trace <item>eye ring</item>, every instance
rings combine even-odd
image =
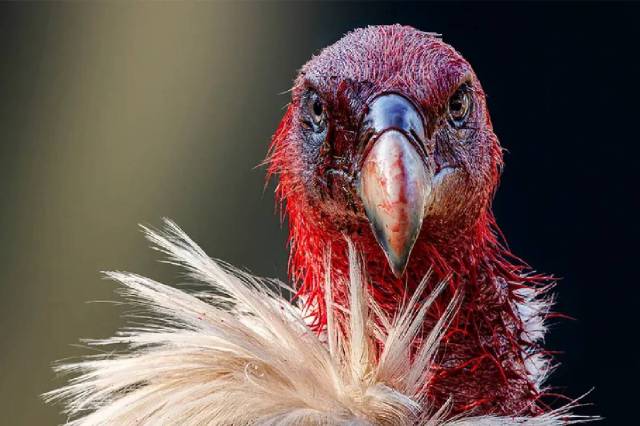
[[[465,124],[472,106],[472,103],[470,91],[466,84],[458,88],[454,94],[449,99],[447,106],[447,115],[449,120],[454,127],[459,128]]]

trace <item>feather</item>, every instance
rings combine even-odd
[[[448,323],[459,305],[460,295],[454,297],[431,332],[424,337],[420,326],[432,303],[447,283],[442,283],[423,299],[427,279],[392,319],[387,317],[366,291],[366,277],[354,246],[349,242],[349,281],[344,283],[326,282],[326,302],[329,309],[327,330],[319,336],[307,323],[305,310],[283,297],[280,293],[291,290],[279,281],[258,278],[211,258],[176,225],[167,219],[165,231],[160,232],[144,228],[147,237],[171,262],[184,268],[191,279],[209,286],[205,293],[188,293],[132,273],[108,272],[106,276],[122,284],[121,292],[132,305],[152,314],[143,325],[129,326],[108,339],[88,341],[91,346],[115,348],[125,346],[127,350],[88,357],[78,362],[59,364],[55,370],[73,375],[68,385],[44,394],[46,402],[64,402],[70,425],[144,425],[148,424],[215,425],[372,425],[470,425],[553,425],[589,420],[569,413],[570,406],[532,418],[470,417],[447,418],[448,406],[432,407],[425,398],[425,389],[433,372],[430,367]],[[340,285],[349,289],[348,306],[335,306],[330,289]],[[340,328],[333,314],[347,316]]]

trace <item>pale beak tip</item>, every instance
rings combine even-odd
[[[397,260],[398,261],[389,259],[389,263],[391,270],[393,274],[397,279],[401,278],[405,271],[407,263],[408,257],[403,258],[405,259]]]
[[[389,241],[382,242],[384,237],[378,236],[378,240],[382,247],[388,262],[388,264],[394,276],[398,279],[402,277],[406,269],[413,244],[413,242],[410,242],[399,251],[391,249],[389,246]]]

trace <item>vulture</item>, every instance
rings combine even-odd
[[[170,219],[159,229],[144,228],[147,238],[170,262],[184,268],[190,279],[202,285],[197,292],[181,290],[132,273],[110,272],[105,275],[121,284],[120,291],[138,312],[137,320],[111,338],[86,342],[101,349],[100,354],[56,365],[56,369],[71,376],[65,386],[45,394],[45,400],[62,403],[70,425],[473,425],[549,425],[585,422],[594,418],[573,414],[578,398],[554,409],[547,402],[552,394],[545,382],[554,365],[543,345],[547,321],[551,316],[553,277],[537,273],[509,250],[491,208],[502,166],[502,149],[494,132],[481,83],[468,62],[436,34],[422,32],[404,25],[358,28],[311,58],[300,70],[291,90],[291,100],[273,137],[266,161],[268,176],[277,179],[276,199],[289,228],[289,283],[259,278],[210,257]]]

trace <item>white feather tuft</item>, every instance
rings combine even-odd
[[[420,348],[412,355],[421,324],[431,304],[443,287],[444,282],[420,304],[427,280],[393,319],[386,317],[365,292],[365,278],[355,248],[349,243],[350,281],[346,283],[327,283],[327,303],[332,306],[331,285],[349,286],[350,298],[345,329],[337,326],[331,308],[326,336],[319,337],[306,326],[304,312],[281,296],[279,291],[291,289],[278,281],[259,279],[209,258],[174,222],[166,221],[166,231],[158,232],[145,228],[147,238],[174,263],[185,268],[190,277],[209,286],[206,295],[194,295],[131,273],[111,272],[106,275],[124,285],[122,292],[130,302],[151,312],[153,318],[144,325],[126,328],[112,338],[88,342],[95,346],[127,345],[127,352],[89,357],[79,362],[59,365],[56,370],[75,375],[66,386],[45,394],[46,401],[64,401],[70,425],[144,425],[148,424],[281,425],[321,424],[328,425],[501,425],[516,424],[545,426],[587,420],[568,414],[568,407],[533,418],[508,418],[486,417],[447,419],[447,407],[429,407],[422,392],[431,375],[430,365],[448,322],[458,305],[459,297],[455,297],[433,331],[427,336],[420,336]],[[380,357],[375,356],[378,347],[383,348]]]

